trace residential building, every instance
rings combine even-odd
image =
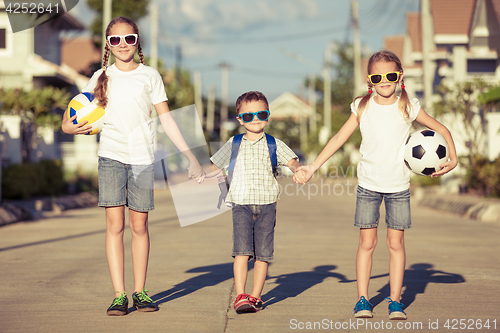
[[[384,48],[395,52],[403,61],[405,87],[410,96],[419,98],[423,106],[432,114],[432,103],[435,99],[436,89],[439,85],[444,84],[451,86],[459,82],[470,81],[478,78],[495,85],[500,84],[500,0],[422,0],[422,10],[429,8],[428,12],[408,13],[406,17],[407,25],[405,35],[389,36],[385,38]],[[485,133],[483,140],[485,155],[493,159],[499,157],[500,135],[500,112],[493,112],[487,116],[489,133]],[[466,135],[462,125],[458,120],[449,116],[441,119],[451,131],[456,142],[459,155],[463,155],[468,153],[466,146],[471,139]],[[426,83],[431,86],[426,89],[435,97],[425,95]],[[429,58],[429,66],[424,66],[424,61]],[[422,52],[426,46],[430,52]]]

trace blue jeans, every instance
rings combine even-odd
[[[140,212],[146,212],[154,209],[154,187],[153,164],[147,165],[135,165],[125,164],[118,161],[103,157],[99,157],[98,162],[99,194],[99,207],[110,207],[126,205],[130,209]]]
[[[361,228],[373,228],[378,226],[380,215],[380,206],[384,198],[386,212],[386,224],[388,228],[400,230],[411,228],[410,195],[409,190],[393,193],[381,193],[368,190],[358,185],[357,190],[357,198],[355,220],[355,226]]]
[[[269,262],[273,259],[274,245],[274,230],[276,222],[276,203],[265,205],[234,205],[232,210],[233,222],[233,249],[232,256],[248,256],[257,260]]]

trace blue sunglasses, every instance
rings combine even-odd
[[[253,112],[248,112],[242,113],[237,116],[237,118],[240,118],[244,123],[248,123],[252,122],[255,116],[261,121],[265,121],[268,120],[270,114],[269,110],[261,110],[263,111]]]

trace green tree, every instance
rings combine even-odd
[[[337,133],[349,117],[351,113],[350,106],[353,100],[354,86],[354,68],[353,47],[351,43],[346,42],[342,43],[338,43],[333,55],[333,60],[329,63],[332,70],[331,92],[331,100],[333,105],[332,110],[332,134]],[[317,119],[319,119],[318,128],[320,130],[324,123],[323,118],[324,82],[323,76],[317,76],[314,83],[315,89],[318,96],[322,96],[321,100],[317,102]],[[309,146],[313,151],[318,151],[323,148],[318,141],[318,133],[310,133],[309,142]],[[353,143],[359,148],[361,140],[361,136],[358,128],[349,139],[348,142]],[[307,77],[304,82],[305,86],[309,86],[309,80]]]
[[[37,146],[39,138],[37,134],[40,127],[60,128],[61,124],[61,115],[54,111],[57,109],[65,109],[70,99],[71,95],[63,89],[56,88],[48,86],[48,87],[34,89],[30,91],[18,88],[0,89],[0,100],[2,104],[1,114],[21,115],[21,139],[23,163],[29,162],[33,148]]]
[[[486,104],[480,101],[479,96],[490,90],[491,84],[481,79],[476,80],[465,82],[459,82],[452,86],[444,84],[437,87],[437,91],[440,97],[439,101],[435,102],[433,105],[436,117],[441,117],[445,115],[453,115],[453,121],[459,123],[462,129],[461,134],[466,140],[465,145],[469,152],[466,159],[468,166],[474,167],[474,157],[482,155],[483,149],[483,144],[486,133],[486,115],[492,108]]]

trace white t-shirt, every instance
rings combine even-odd
[[[357,167],[358,183],[362,188],[382,193],[393,193],[403,191],[409,188],[410,172],[404,163],[404,147],[410,131],[411,124],[416,118],[421,108],[419,102],[416,98],[410,100],[409,119],[404,119],[398,108],[399,98],[393,105],[379,105],[371,97],[361,117],[360,128],[362,139],[360,150],[361,157]],[[361,99],[357,99],[351,106],[351,110],[356,116],[358,106]]]
[[[108,98],[108,103],[106,108],[104,125],[100,134],[100,143],[97,155],[119,161],[126,164],[150,164],[154,162],[154,131],[151,116],[152,106],[167,100],[162,77],[156,69],[141,64],[134,70],[126,72],[120,70],[113,64],[107,68],[108,84],[107,94]],[[83,88],[82,92],[93,92],[102,69],[94,73],[87,85]]]

